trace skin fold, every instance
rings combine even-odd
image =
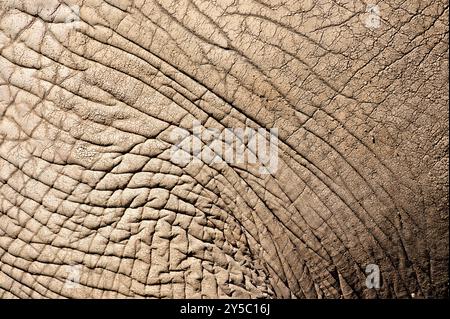
[[[219,0],[79,0],[0,0],[0,298],[423,298],[448,296],[449,227],[448,223],[448,1],[390,0],[375,1]],[[171,149],[176,143],[171,132],[178,127],[192,134],[194,122],[215,133],[230,128],[277,130],[277,168],[264,175],[251,161],[211,162],[201,160],[178,163],[171,156]],[[376,288],[367,284],[369,264],[379,270],[379,284]]]

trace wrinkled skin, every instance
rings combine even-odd
[[[60,20],[51,1],[0,1],[0,265],[0,298],[80,297],[84,298],[153,297],[379,298],[442,297],[448,293],[448,1],[380,1],[381,26],[369,27],[365,1],[202,0],[64,1],[68,5],[79,5],[79,21],[69,22]],[[208,128],[279,128],[279,163],[276,172],[263,176],[249,164],[174,164],[170,157],[170,130],[176,127],[188,129],[195,118]],[[381,288],[367,288],[365,269],[368,264],[379,265]],[[79,269],[78,286],[66,285],[71,267]]]

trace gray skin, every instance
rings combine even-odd
[[[203,0],[71,1],[0,0],[0,298],[112,298],[121,297],[218,298],[253,297],[282,298],[395,298],[443,297],[448,295],[448,1],[381,1],[372,10],[362,1]],[[262,175],[252,163],[174,163],[169,149],[175,144],[170,133],[175,127],[190,130],[195,119],[206,128],[278,128],[278,170]],[[380,288],[367,286],[366,266],[375,264],[380,270]]]

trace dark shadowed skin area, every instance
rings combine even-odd
[[[386,0],[378,1],[379,19],[377,24],[365,1],[229,0],[104,0],[65,1],[0,0],[0,298],[114,298],[118,297],[181,298],[403,298],[443,297],[448,295],[448,1]],[[252,163],[174,163],[170,150],[174,143],[170,133],[175,127],[192,131],[193,120],[210,129],[241,128],[278,128],[278,169],[270,174],[261,174]],[[373,290],[366,286],[366,266],[371,264],[379,266],[381,287]]]

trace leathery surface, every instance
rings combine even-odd
[[[438,297],[448,295],[448,1],[382,0],[374,7],[367,1],[225,0],[48,1],[0,0],[0,298],[114,298],[118,297],[189,298],[265,297],[270,298],[377,298]],[[270,174],[261,174],[251,163],[174,163],[170,151],[174,143],[170,133],[175,127],[191,130],[193,121],[198,121],[206,128],[278,128],[278,168]],[[380,289],[366,287],[366,267],[370,263],[380,267]]]

